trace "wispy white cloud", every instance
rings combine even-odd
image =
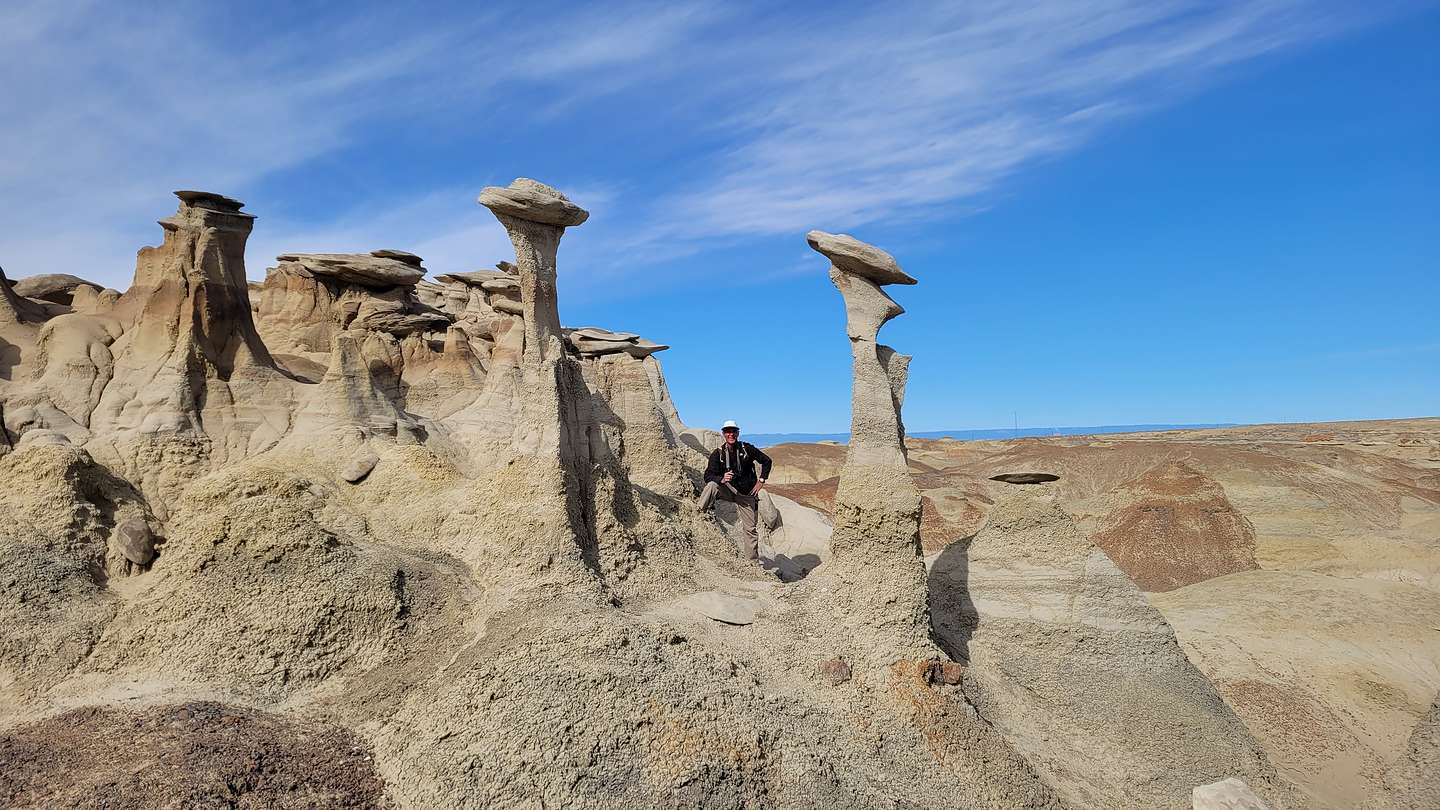
[[[368,143],[378,122],[466,127],[470,112],[493,106],[584,137],[587,129],[610,125],[607,99],[624,100],[680,158],[649,176],[618,177],[609,165],[592,166],[576,196],[595,216],[566,242],[567,257],[600,276],[752,238],[947,216],[976,207],[1015,169],[1077,148],[1110,123],[1168,101],[1256,56],[1315,41],[1390,12],[1392,6],[1303,0],[1084,0],[1020,3],[985,0],[970,3],[908,2],[798,13],[770,6],[628,3],[533,17],[522,7],[423,15],[385,8],[350,17],[301,17],[287,6],[280,22],[256,28],[266,14],[230,15],[223,7],[186,4],[161,13],[124,4],[19,2],[0,7],[0,105],[8,121],[0,133],[0,260],[13,275],[66,270],[124,286],[135,248],[159,235],[149,220],[170,210],[169,189],[195,186],[241,194],[271,175]],[[401,200],[380,191],[341,210],[264,212],[250,253],[255,276],[277,251],[415,249],[438,271],[486,265],[509,250],[498,227],[472,200],[477,189],[445,186]]]
[[[984,192],[1020,166],[1075,148],[1108,123],[1186,92],[1228,66],[1288,46],[1324,37],[1373,12],[1329,14],[1323,4],[1290,0],[1222,4],[1169,0],[1101,0],[1097,2],[928,4],[891,4],[842,19],[824,19],[802,31],[781,31],[749,42],[730,73],[737,87],[722,125],[735,131],[735,142],[708,177],[662,200],[657,239],[796,233],[811,227],[848,228],[910,216],[944,215],[957,202]]]
[[[560,74],[624,69],[682,33],[687,16],[680,5],[659,14],[611,21],[637,37],[628,50],[618,45],[627,40],[597,16],[558,35],[548,20],[522,24],[492,12],[441,21],[391,8],[352,19],[313,18],[296,27],[237,33],[221,7],[186,5],[164,13],[121,4],[22,2],[0,6],[0,107],[7,115],[0,137],[0,261],[12,276],[65,270],[124,288],[132,274],[134,250],[159,238],[152,220],[173,210],[172,189],[197,187],[243,195],[269,174],[320,160],[362,139],[374,122],[422,118],[458,103],[478,108],[494,96],[493,88],[508,81],[547,81]],[[349,245],[352,250],[405,241],[451,251],[441,262],[466,265],[455,246],[464,235],[476,236],[476,253],[494,252],[492,218],[474,205],[475,190],[438,189],[415,200],[381,196],[319,217],[263,213],[251,257],[261,259],[250,275],[259,275],[272,252]]]

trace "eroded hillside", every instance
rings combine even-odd
[[[921,532],[933,582],[974,581],[972,540],[990,520],[998,490],[988,477],[1021,469],[1059,474],[1053,487],[1064,510],[1146,595],[1174,628],[1185,650],[1264,745],[1272,761],[1303,788],[1315,807],[1356,807],[1381,788],[1440,689],[1440,419],[1285,425],[990,442],[909,439],[909,464],[925,505]],[[776,446],[778,492],[821,510],[829,509],[845,447],[821,444]],[[932,602],[937,623],[947,622],[946,612]]]

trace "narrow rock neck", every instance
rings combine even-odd
[[[551,337],[561,339],[557,286],[557,249],[565,228],[519,219],[505,214],[497,214],[515,249],[520,278],[520,289],[524,323],[524,340],[523,357],[526,367],[535,368],[553,352]]]

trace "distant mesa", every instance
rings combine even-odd
[[[991,476],[990,480],[1011,484],[1028,485],[1052,482],[1059,480],[1059,476],[1051,473],[1031,472],[1018,472],[1016,473],[1007,473]]]

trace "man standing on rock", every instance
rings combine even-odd
[[[756,520],[758,496],[772,468],[772,460],[752,444],[739,440],[739,426],[732,420],[727,420],[721,428],[723,439],[721,446],[711,453],[705,474],[706,483],[698,501],[698,509],[703,512],[711,507],[717,497],[736,503],[742,529],[741,556],[750,560],[758,560],[758,538],[756,530]],[[756,476],[754,466],[757,462],[761,465],[760,474]]]

